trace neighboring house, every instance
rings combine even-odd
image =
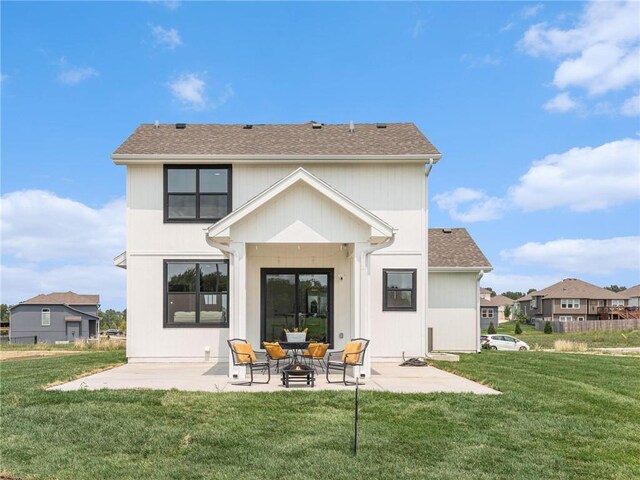
[[[10,312],[10,341],[18,343],[70,341],[95,337],[99,334],[99,318],[97,314],[99,306],[99,295],[81,295],[70,291],[47,294],[41,294],[11,307]]]
[[[429,286],[427,322],[432,332],[432,349],[436,351],[478,351],[480,347],[479,342],[481,324],[481,301],[479,293],[479,282],[483,274],[492,270],[492,266],[464,228],[430,228],[429,233]]]
[[[544,289],[533,292],[517,300],[519,307],[528,318],[549,321],[573,321],[596,320],[609,317],[611,309],[626,307],[626,299],[620,294],[577,279],[568,278],[561,281]]]
[[[481,323],[483,318],[491,318],[495,325],[497,326],[495,319],[497,317],[498,323],[508,322],[510,319],[505,316],[505,307],[509,306],[511,310],[515,302],[511,298],[501,295],[497,295],[491,296],[492,291],[486,288],[480,288],[480,297],[482,301],[483,299],[485,304],[481,303],[481,307],[483,306],[487,309],[483,312],[481,308]],[[495,318],[490,316],[489,307],[493,307],[497,307],[497,315]],[[489,320],[484,323],[488,326]],[[483,329],[488,327],[482,327]]]
[[[497,327],[499,323],[498,316],[499,318],[499,307],[495,304],[483,297],[480,297],[480,327],[484,330],[488,329],[490,324],[493,323],[494,327]]]
[[[627,306],[630,308],[640,308],[640,285],[636,285],[618,293],[627,301]]]
[[[370,373],[370,360],[396,361],[405,355],[418,356],[427,354],[428,328],[433,328],[434,347],[441,337],[443,349],[476,350],[478,341],[477,316],[466,311],[477,312],[477,271],[491,267],[486,260],[460,271],[473,285],[472,301],[462,301],[456,291],[450,293],[459,312],[448,318],[428,315],[427,234],[427,182],[430,169],[442,156],[413,123],[332,125],[311,122],[291,125],[141,124],[111,157],[116,164],[127,166],[127,250],[113,261],[127,270],[127,354],[130,362],[229,360],[228,338],[245,338],[259,349],[264,341],[283,339],[284,328],[309,328],[309,337],[330,343],[332,349],[342,349],[352,337],[372,339],[362,374]],[[229,366],[230,375],[242,375],[242,370]],[[435,310],[448,306],[441,299]]]

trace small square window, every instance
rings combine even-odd
[[[383,269],[383,311],[416,311],[416,269]]]

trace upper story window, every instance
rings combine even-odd
[[[617,300],[613,299],[615,300],[611,300],[611,306],[614,307],[623,307],[624,305],[624,300]]]
[[[579,309],[580,307],[580,299],[561,299],[561,308],[566,309]]]
[[[44,326],[50,326],[50,309],[48,308],[43,308],[41,314],[41,325]]]
[[[404,269],[392,270],[383,269],[383,311],[416,311],[416,269]]]
[[[191,222],[214,223],[227,215],[231,210],[231,167],[227,165],[195,166],[184,166],[166,165],[164,171],[164,222]]]

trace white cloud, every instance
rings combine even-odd
[[[621,107],[621,114],[628,116],[640,116],[640,93],[629,98],[624,101]]]
[[[157,45],[161,45],[166,47],[171,50],[173,50],[178,46],[182,45],[182,41],[180,37],[179,32],[174,28],[169,29],[165,29],[161,26],[157,25],[156,26],[152,26],[151,31]]]
[[[600,210],[640,198],[640,140],[632,139],[625,139],[604,144],[594,148],[590,147],[574,148],[564,153],[548,155],[543,159],[534,163],[527,173],[520,178],[517,184],[508,191],[508,201],[526,211],[542,210],[557,207],[567,207],[574,211],[587,211]]]
[[[187,74],[183,74],[176,80],[168,84],[168,86],[175,98],[189,107],[196,109],[203,109],[206,107],[205,86],[206,86],[204,81],[199,74],[189,73]]]
[[[62,83],[67,85],[74,86],[88,79],[99,75],[98,71],[91,67],[86,66],[82,67],[74,66],[67,63],[66,59],[63,57],[57,62],[60,69],[58,76],[58,80]]]
[[[487,196],[483,191],[466,188],[458,188],[454,190],[435,195],[433,199],[440,209],[446,210],[453,219],[465,222],[471,222],[484,221],[496,219],[501,217],[504,209],[503,203],[501,199]]]
[[[469,68],[474,68],[486,66],[496,66],[501,63],[501,59],[497,57],[487,54],[478,56],[470,54],[463,54],[460,58],[460,62],[467,64]]]
[[[112,265],[112,259],[124,250],[126,245],[125,200],[121,198],[97,208],[42,190],[28,190],[8,193],[0,197],[0,226],[2,230],[2,294],[4,303],[15,303],[40,293],[73,290],[79,293],[100,293],[103,297],[103,303],[118,302],[118,306],[123,306],[125,286],[123,273]]]
[[[162,4],[165,7],[170,10],[175,10],[179,8],[181,6],[182,2],[178,0],[144,0],[145,2],[150,3]]]
[[[212,108],[219,108],[230,100],[235,94],[234,90],[230,84],[227,84],[219,95],[216,101],[212,103]]]
[[[562,92],[554,97],[544,104],[543,108],[549,112],[556,113],[564,113],[578,108],[579,104],[574,100],[571,97],[567,92]]]
[[[546,56],[560,61],[554,76],[554,84],[559,88],[577,87],[583,88],[592,96],[601,95],[610,91],[623,89],[633,85],[640,80],[640,30],[637,25],[640,14],[640,2],[589,2],[573,28],[565,29],[553,27],[545,23],[536,24],[529,28],[518,45],[531,56]]]
[[[513,22],[510,22],[502,27],[499,31],[502,32],[504,32],[512,30],[515,25]]]
[[[543,4],[539,3],[531,6],[526,7],[521,10],[520,15],[523,18],[530,18],[535,16],[544,8]]]
[[[582,274],[608,275],[617,273],[623,270],[640,271],[640,236],[629,236],[604,239],[559,239],[544,243],[530,242],[510,250],[505,250],[500,253],[501,257],[517,265],[523,265],[558,270],[569,273]]]
[[[418,19],[415,24],[411,31],[411,37],[415,39],[419,37],[424,30],[426,23],[423,19]]]
[[[446,210],[453,219],[468,222],[486,221],[501,218],[508,208],[515,208],[525,211],[534,211],[565,207],[573,211],[582,212],[607,209],[613,206],[640,199],[640,139],[624,139],[593,147],[574,148],[562,153],[549,155],[541,160],[534,162],[529,169],[503,197],[490,196],[483,191],[466,188],[460,188],[434,196],[434,200],[440,209]]]

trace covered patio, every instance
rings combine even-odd
[[[236,385],[237,381],[228,377],[229,368],[227,364],[195,363],[152,363],[150,364],[128,364],[74,380],[48,389],[59,391],[112,389],[144,389],[216,392],[260,392],[303,391],[353,391],[354,387],[338,383],[327,383],[323,372],[318,372],[314,388],[299,384],[284,388],[279,375],[273,371],[270,384]],[[370,391],[402,393],[453,393],[498,394],[501,393],[483,385],[434,367],[403,367],[388,363],[373,363],[370,377],[360,382],[360,389]],[[266,380],[266,375],[258,375],[256,380]],[[339,375],[333,375],[332,380],[338,380]]]

